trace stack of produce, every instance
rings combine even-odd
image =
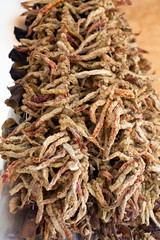
[[[150,84],[154,77],[148,74],[149,64],[142,55],[143,50],[137,47],[135,36],[123,15],[119,11],[119,5],[130,4],[130,1],[114,0],[32,0],[21,3],[26,10],[26,31],[15,27],[15,34],[20,44],[14,47],[9,56],[14,62],[10,72],[12,77],[15,81],[15,85],[9,88],[12,97],[6,100],[6,104],[14,109],[20,120],[16,120],[9,118],[3,125],[3,134],[0,145],[0,153],[6,162],[6,169],[0,180],[1,188],[9,181],[11,199],[9,205],[11,214],[26,208],[28,212],[20,236],[26,238],[34,239],[39,236],[46,240],[53,239],[73,239],[73,231],[89,240],[93,234],[97,240],[160,239],[160,177],[160,143],[159,132],[160,102],[156,93]]]

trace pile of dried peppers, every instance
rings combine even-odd
[[[15,82],[14,86],[9,88],[12,97],[6,100],[6,104],[14,109],[19,118],[16,120],[8,118],[2,126],[3,132],[0,145],[0,153],[6,162],[6,169],[0,180],[0,189],[9,181],[11,198],[9,205],[11,214],[26,208],[28,212],[20,236],[29,239],[34,239],[39,236],[45,240],[53,239],[73,239],[73,231],[89,240],[93,234],[97,240],[125,240],[129,239],[142,240],[160,239],[160,130],[158,129],[160,116],[160,101],[150,82],[155,78],[147,73],[150,67],[147,61],[142,55],[143,51],[137,47],[136,38],[124,16],[119,11],[119,6],[125,4],[131,4],[129,0],[31,0],[21,4],[25,8],[26,22],[26,31],[15,27],[15,34],[20,43],[10,52],[9,57],[14,61],[10,73]]]

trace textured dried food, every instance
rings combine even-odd
[[[13,107],[19,116],[19,122],[9,118],[3,125],[3,136],[0,145],[0,153],[6,162],[6,169],[0,179],[0,189],[9,181],[11,199],[9,205],[11,214],[26,208],[28,212],[20,236],[24,238],[36,239],[39,237],[48,240],[52,238],[58,239],[73,238],[73,231],[81,235],[86,240],[90,240],[93,234],[97,240],[140,239],[159,239],[160,217],[159,209],[160,193],[160,182],[159,178],[160,166],[160,146],[159,134],[160,100],[150,83],[155,77],[146,73],[149,65],[142,55],[145,51],[138,48],[135,41],[135,36],[123,15],[119,11],[118,6],[132,3],[128,0],[72,0],[32,0],[21,3],[26,10],[26,30],[15,28],[15,34],[20,44],[11,51],[9,56],[14,62],[10,72],[12,77],[15,81],[15,86],[9,88],[12,97],[6,101],[7,105]]]

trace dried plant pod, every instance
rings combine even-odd
[[[15,28],[15,34],[20,44],[11,51],[9,56],[14,62],[10,72],[15,82],[15,86],[9,88],[11,95],[10,99],[6,100],[6,104],[14,108],[19,117],[19,123],[9,118],[3,125],[3,134],[0,145],[0,153],[7,162],[6,169],[0,179],[0,189],[9,181],[11,199],[9,205],[11,214],[26,208],[28,212],[20,236],[27,239],[36,239],[40,237],[46,240],[54,239],[74,239],[73,231],[88,240],[94,235],[97,240],[140,239],[159,239],[160,217],[159,211],[160,191],[160,182],[159,178],[160,166],[160,144],[159,133],[160,101],[156,91],[150,86],[154,76],[147,74],[148,64],[142,55],[144,52],[137,47],[134,34],[126,20],[120,12],[118,6],[125,4],[131,5],[131,1],[113,0],[79,0],[32,0],[21,3],[26,10],[26,30]]]

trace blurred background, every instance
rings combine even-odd
[[[125,12],[125,15],[129,22],[131,27],[132,27],[134,33],[140,33],[140,34],[137,38],[138,46],[143,49],[145,49],[149,53],[144,55],[151,63],[152,68],[150,72],[151,73],[155,72],[156,75],[160,77],[160,0],[132,0],[132,5],[123,7],[121,9],[122,12]],[[153,85],[157,90],[160,95],[160,81],[157,81],[153,83]]]

